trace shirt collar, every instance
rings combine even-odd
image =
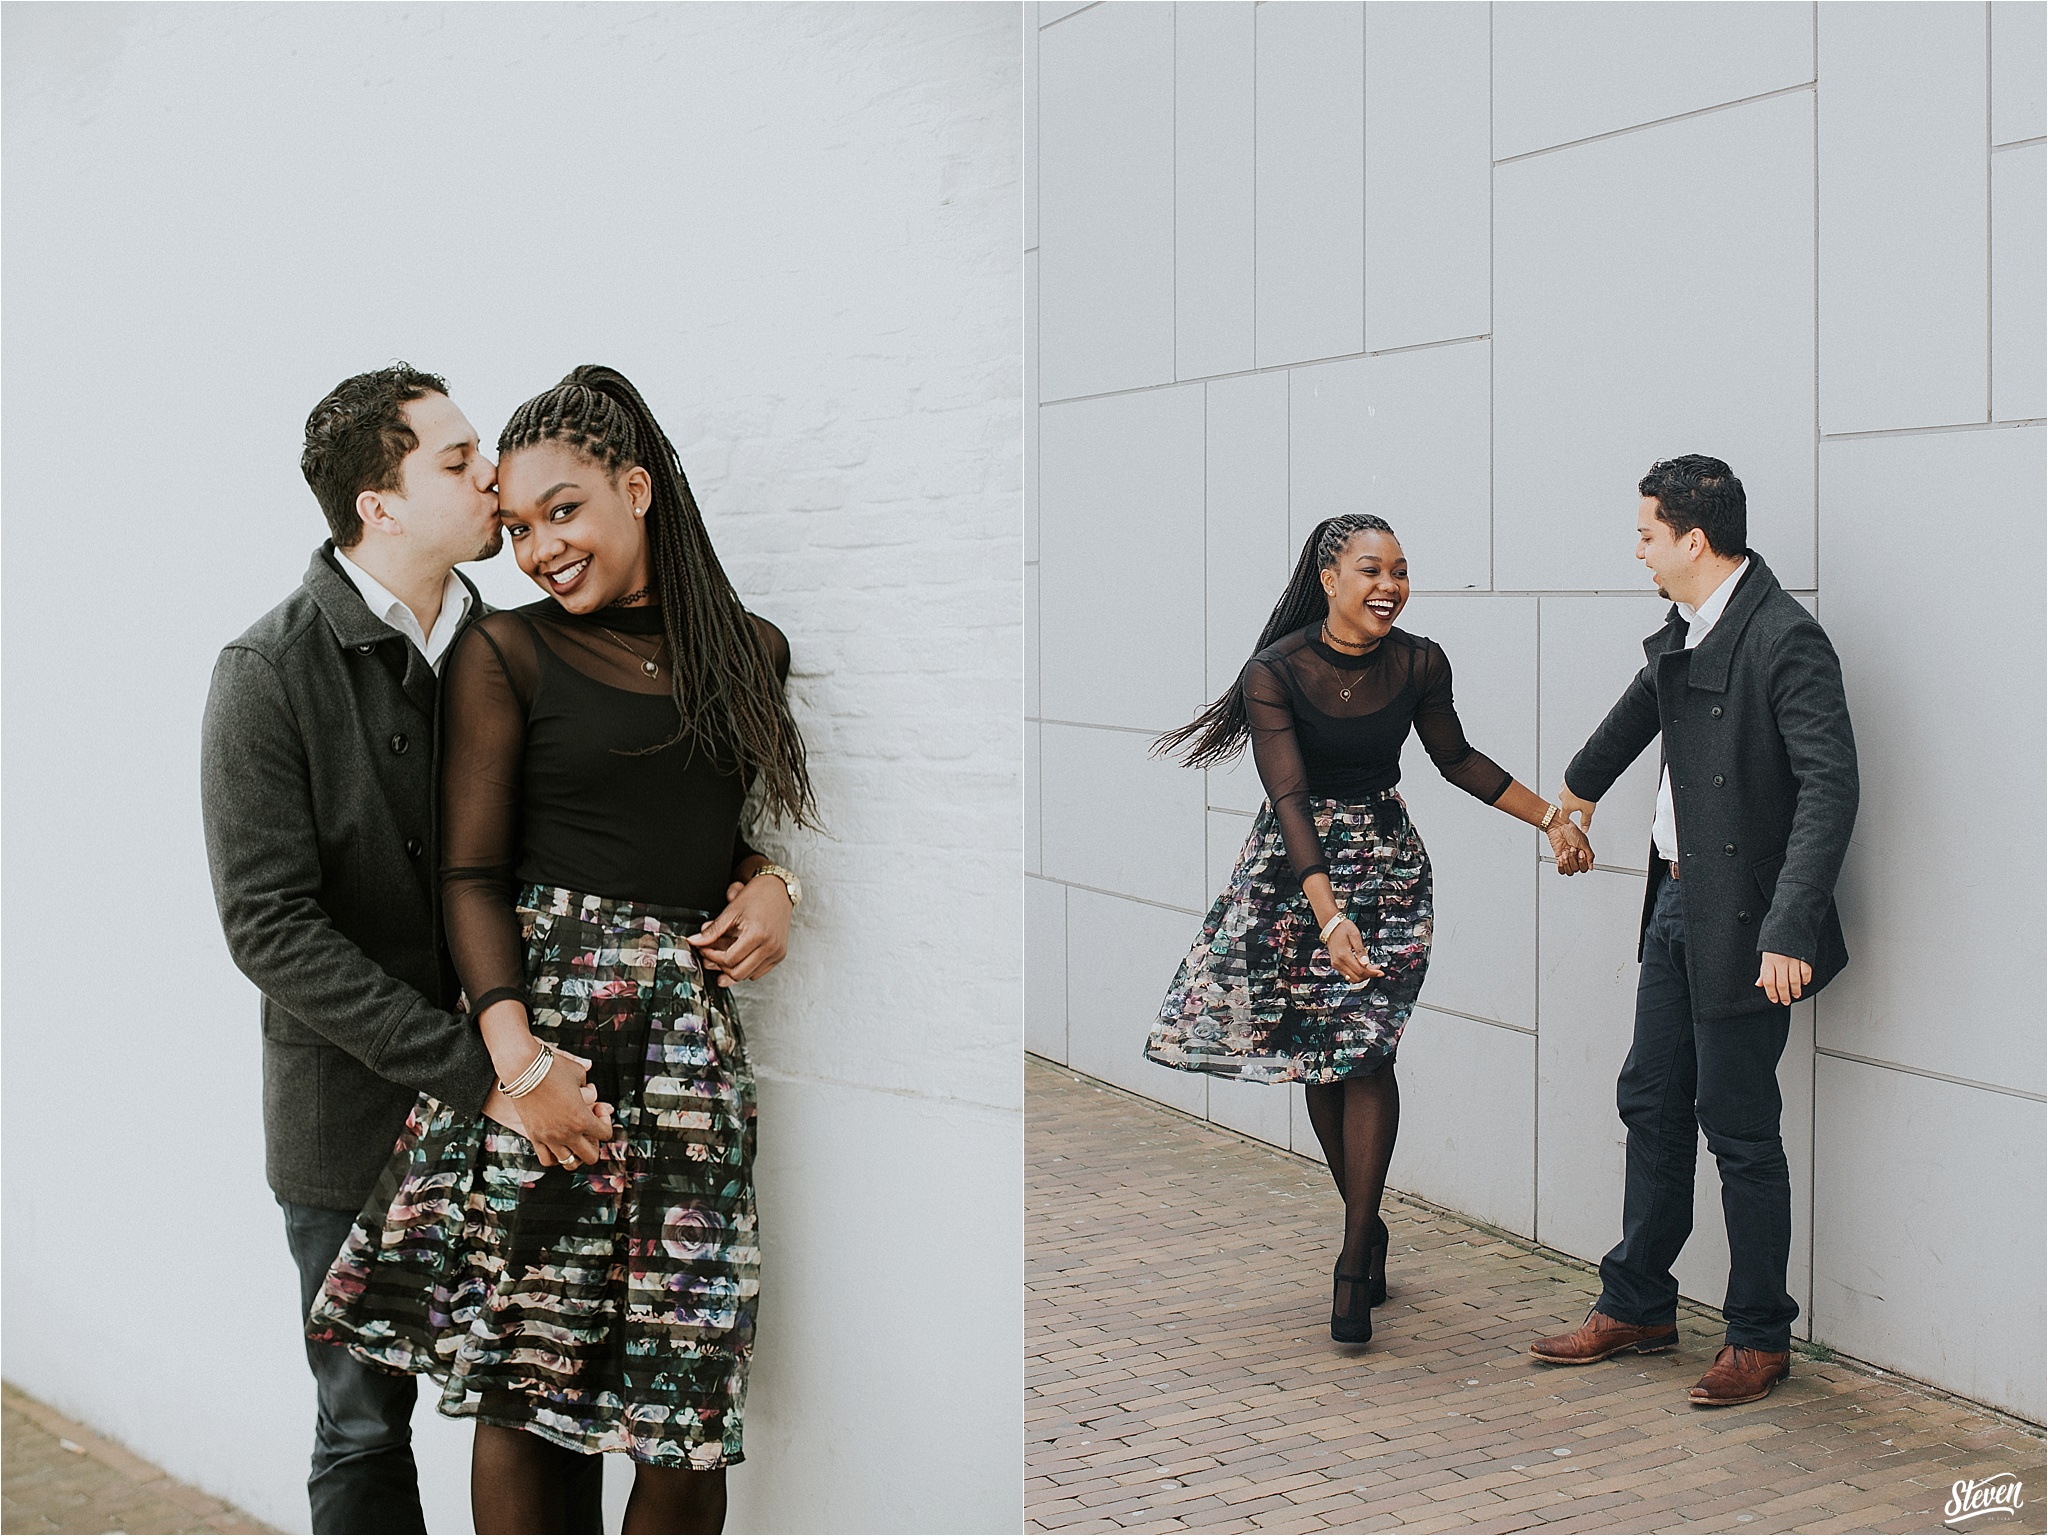
[[[1711,629],[1725,609],[1741,579],[1752,561],[1746,555],[1737,568],[1725,578],[1697,609],[1683,603],[1677,605],[1681,615],[1691,628],[1695,640]]]
[[[431,665],[437,666],[472,603],[470,590],[451,568],[445,580],[440,611],[431,636],[425,633],[412,611],[380,582],[338,548],[334,552],[339,566],[355,587],[372,613],[412,641]]]

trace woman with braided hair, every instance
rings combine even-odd
[[[730,984],[766,974],[783,958],[798,880],[746,844],[741,810],[751,791],[767,814],[816,825],[803,745],[782,694],[790,652],[780,630],[746,611],[721,568],[675,451],[633,385],[612,369],[584,366],[516,411],[499,438],[499,514],[519,566],[547,596],[474,622],[455,648],[445,676],[442,890],[449,949],[501,1082],[476,1120],[423,1096],[314,1308],[308,1334],[391,1369],[437,1376],[442,1413],[476,1420],[471,1499],[479,1532],[595,1530],[574,1491],[589,1455],[623,1451],[636,1465],[625,1531],[719,1531],[725,1514],[724,1468],[742,1459],[742,1413],[757,1294],[753,1080]],[[580,1058],[616,1129],[595,1160],[521,1135],[517,1098],[545,1076],[555,1050]]]
[[[1339,1343],[1369,1342],[1372,1307],[1384,1299],[1387,1232],[1379,1210],[1400,1116],[1394,1054],[1424,978],[1433,928],[1431,873],[1426,851],[1397,790],[1400,751],[1412,728],[1448,781],[1547,834],[1561,874],[1591,868],[1591,849],[1575,824],[1467,743],[1454,708],[1450,665],[1441,646],[1393,626],[1411,594],[1407,561],[1387,522],[1361,514],[1327,519],[1313,531],[1240,679],[1195,720],[1159,739],[1154,751],[1181,752],[1190,767],[1228,762],[1249,742],[1267,795],[1226,885],[1167,993],[1144,1052],[1156,1064],[1254,1082],[1303,1082],[1310,1118],[1346,1211],[1330,1327]]]

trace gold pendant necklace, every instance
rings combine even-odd
[[[1352,654],[1344,651],[1329,630],[1326,621],[1321,627],[1321,633],[1325,644],[1342,655]],[[1355,678],[1352,683],[1340,689],[1340,699],[1348,703],[1356,683]],[[1363,659],[1373,654],[1376,646],[1362,653],[1358,659]]]
[[[598,627],[638,661],[642,671],[651,678],[658,677],[659,667],[653,656],[644,657],[633,647],[617,634],[606,626],[598,625]],[[658,638],[655,655],[659,654],[662,641]]]

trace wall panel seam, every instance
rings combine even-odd
[[[2048,1094],[1957,1076],[1893,1061],[1865,1056],[1816,1045],[1816,1055],[1949,1083],[1955,1085],[2023,1099],[2038,1103],[2048,1103]]]
[[[1827,434],[1822,434],[1822,442],[1836,442],[1866,439],[2015,429],[2042,425],[2047,418],[2036,417],[1997,421],[1971,422]]]
[[[2036,136],[2028,138],[1992,144],[1991,153],[1996,154],[2005,151],[2036,146],[2048,142],[2048,136]]]
[[[1536,1028],[1516,1025],[1502,1020],[1419,1000],[1415,1006],[1420,1009],[1481,1024],[1534,1039],[1537,1034]]]
[[[1376,358],[1491,340],[1494,334],[1489,332],[1374,350],[1338,354],[1206,375],[1197,375],[1154,383],[1044,400],[1044,407],[1116,398],[1239,378],[1290,372],[1297,368],[1370,358]]]
[[[1040,874],[1034,877],[1048,884],[1061,886],[1066,892],[1083,891],[1200,919],[1207,914],[1197,910],[1132,894],[1128,892],[1093,886],[1082,882],[1068,880],[1055,875]]]
[[[1688,120],[1729,111],[1753,104],[1814,90],[1817,82],[1811,80],[1754,95],[1557,144],[1498,159],[1493,162],[1496,167],[1515,163],[1637,133]]]

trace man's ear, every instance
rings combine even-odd
[[[392,533],[402,532],[402,528],[388,507],[382,494],[374,490],[366,490],[358,494],[355,505],[356,512],[366,531],[373,528],[381,532]]]

